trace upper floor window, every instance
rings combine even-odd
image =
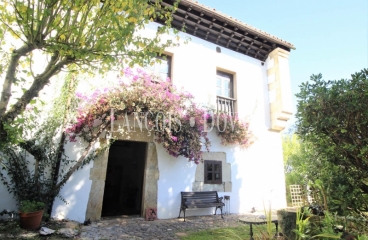
[[[234,92],[234,88],[233,75],[232,74],[224,73],[226,72],[217,71],[216,81],[217,85],[217,111],[222,112],[224,112],[233,115],[235,114],[235,105]]]
[[[151,73],[156,76],[157,76],[162,80],[166,80],[168,76],[170,79],[171,77],[171,56],[165,55],[161,56],[157,56],[156,58],[156,61],[152,64],[148,64],[145,66],[145,70],[150,73]]]
[[[233,75],[219,71],[217,71],[217,96],[220,96],[229,98],[233,98]]]
[[[218,161],[206,160],[204,162],[204,183],[209,184],[221,184],[222,182],[222,161]]]

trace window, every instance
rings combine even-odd
[[[233,98],[233,76],[230,74],[225,73],[223,72],[217,71],[217,96],[219,96],[229,98]]]
[[[219,112],[223,112],[228,113],[234,116],[235,110],[234,87],[233,79],[233,75],[219,71],[217,71],[216,83],[217,89],[217,111]]]
[[[168,76],[169,77],[171,78],[171,56],[163,55],[165,56],[158,56],[156,57],[158,60],[154,62],[154,64],[153,65],[149,64],[146,65],[145,68],[146,71],[151,73],[156,76],[157,76],[162,80],[166,80]]]
[[[222,184],[222,161],[218,161],[206,160],[204,162],[204,183],[209,184]]]

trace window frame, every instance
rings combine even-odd
[[[224,112],[232,116],[235,116],[237,107],[235,95],[235,73],[232,73],[220,70],[216,70],[216,108],[217,112]],[[225,79],[228,79],[230,83],[230,88],[226,89],[226,90],[230,91],[230,96],[225,96],[223,93],[225,92],[224,83]],[[220,87],[221,94],[219,95],[218,93],[219,87],[218,83],[219,77],[221,82]]]
[[[216,72],[216,95],[220,97],[232,99],[235,99],[234,94],[234,76],[233,74],[218,70]],[[230,96],[227,96],[223,95],[223,92],[224,90],[221,85],[221,95],[217,94],[217,86],[218,88],[217,81],[217,77],[219,76],[223,78],[228,78],[230,81],[230,88],[231,86],[230,92]],[[222,81],[221,84],[222,86]]]
[[[222,161],[212,160],[204,160],[204,183],[207,184],[222,184]],[[209,173],[212,173],[212,180],[208,180],[207,177]],[[211,164],[213,170],[209,171],[207,165],[210,164]],[[215,174],[218,173],[219,173],[220,176],[219,179],[215,179]],[[215,165],[219,165],[219,171],[215,171]]]
[[[153,75],[157,77],[162,81],[164,81],[167,79],[161,79],[161,73],[155,71],[156,67],[160,67],[161,64],[162,64],[162,60],[167,61],[168,65],[167,63],[168,68],[167,77],[170,77],[168,78],[172,79],[171,75],[172,71],[172,56],[165,54],[160,54],[162,55],[158,55],[154,58],[161,60],[161,63],[158,62],[159,61],[155,61],[154,68],[155,68],[154,71],[153,71],[147,67],[147,64],[144,68],[148,73]]]

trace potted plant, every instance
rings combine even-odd
[[[43,214],[44,204],[43,202],[24,200],[25,201],[21,201],[20,206],[19,212],[20,222],[20,226],[25,229],[38,229],[40,226]]]

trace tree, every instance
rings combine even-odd
[[[319,178],[323,179],[324,187],[330,198],[330,203],[335,204],[335,208],[342,212],[351,209],[357,212],[368,211],[368,114],[367,106],[368,102],[368,69],[363,69],[362,71],[352,74],[352,78],[348,80],[344,79],[333,81],[324,81],[321,74],[311,76],[311,82],[303,83],[297,96],[298,100],[297,111],[297,129],[301,140],[309,144],[315,153],[314,159],[310,159],[310,168],[314,170],[314,178]]]
[[[291,196],[289,186],[295,184],[304,186],[307,186],[310,181],[314,181],[317,179],[314,167],[312,167],[317,157],[315,152],[313,151],[313,147],[308,143],[300,139],[299,135],[295,133],[290,135],[288,134],[283,136],[282,141],[283,149],[284,165],[285,179],[286,183],[287,201],[291,204]]]
[[[160,37],[169,31],[173,12],[176,7],[163,7],[160,0],[151,1],[147,0],[78,0],[74,1],[62,0],[5,0],[0,3],[0,54],[2,58],[0,65],[0,75],[3,81],[0,99],[0,162],[13,181],[9,184],[5,175],[0,174],[3,181],[20,201],[25,198],[44,201],[51,207],[53,199],[68,178],[60,178],[60,164],[67,166],[72,162],[64,155],[65,129],[72,106],[73,91],[77,83],[76,72],[105,73],[115,68],[120,69],[123,64],[146,64],[167,47],[177,45],[170,40],[164,41]],[[53,113],[43,118],[44,122],[38,125],[40,112],[35,107],[40,91],[47,85],[57,80],[53,77],[63,70],[71,71],[73,77],[66,79],[60,98],[55,104]],[[157,18],[165,19],[166,25],[159,28],[154,36],[144,37],[137,33],[147,24]],[[96,153],[91,150],[94,143],[93,140],[86,148],[76,168],[69,169],[70,174],[92,159]],[[27,154],[34,158],[34,169],[29,170]],[[46,61],[46,66],[39,63],[41,57]],[[33,108],[32,112],[26,111],[26,107]]]
[[[13,136],[8,136],[9,128],[5,131],[7,123],[14,121],[46,85],[50,83],[51,78],[63,69],[72,66],[76,69],[87,71],[93,69],[105,72],[118,65],[125,63],[133,64],[138,63],[143,64],[162,52],[165,47],[173,45],[172,41],[161,42],[161,35],[166,32],[170,26],[171,14],[174,9],[169,7],[162,8],[161,1],[137,0],[78,0],[74,1],[62,0],[4,0],[0,5],[0,34],[1,46],[0,50],[2,61],[0,68],[0,73],[3,77],[2,91],[0,99],[0,141],[9,140]],[[155,36],[151,38],[139,36],[136,32],[144,27],[148,23],[156,18],[165,18],[167,27],[159,28]],[[9,105],[15,86],[25,81],[22,73],[26,74],[31,80],[31,84],[12,105]],[[47,64],[37,75],[33,69],[39,64],[34,62],[34,56],[41,53],[47,60]]]

